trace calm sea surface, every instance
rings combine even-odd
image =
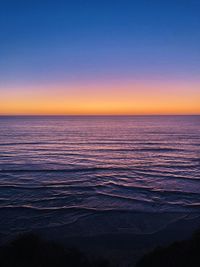
[[[96,116],[92,117],[83,116],[67,117],[0,117],[0,220],[2,232],[10,231],[15,229],[22,230],[28,227],[60,226],[76,222],[82,218],[90,217],[91,218],[103,213],[126,212],[151,212],[155,213],[176,212],[184,212],[193,213],[200,212],[200,116],[128,116],[114,117]]]

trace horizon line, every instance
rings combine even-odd
[[[200,116],[200,113],[196,113],[192,114],[191,113],[187,114],[179,114],[173,113],[175,114],[0,114],[0,117],[82,117],[80,116],[85,117],[85,116],[89,117],[92,116],[90,117],[96,116],[94,117],[106,116],[104,117],[111,116],[131,116]]]

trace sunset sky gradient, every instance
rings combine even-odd
[[[89,114],[200,114],[200,2],[196,0],[186,1],[161,1],[107,0],[95,1],[91,0],[47,1],[15,1],[1,0],[0,18],[0,115],[22,114],[68,114],[72,115]]]

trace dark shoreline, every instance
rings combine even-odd
[[[80,227],[79,223],[74,225],[74,233],[77,228],[77,235],[72,234],[67,226],[53,227],[34,230],[32,232],[46,240],[58,242],[65,247],[75,247],[90,259],[98,259],[104,258],[110,260],[115,265],[121,267],[121,266],[125,267],[132,266],[145,254],[160,246],[167,246],[174,242],[189,239],[196,230],[200,229],[200,214],[191,214],[168,224],[156,232],[143,234],[123,233],[110,233],[91,235],[79,235],[78,232]],[[9,236],[5,235],[0,236],[3,244],[14,239],[17,235],[17,233]],[[145,221],[145,214],[143,214],[143,218]],[[146,216],[147,224],[149,219]]]

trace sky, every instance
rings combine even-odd
[[[200,114],[200,0],[171,0],[167,1],[149,0],[55,0],[26,1],[22,0],[1,0],[0,5],[0,114],[4,115],[17,114],[95,114]]]

